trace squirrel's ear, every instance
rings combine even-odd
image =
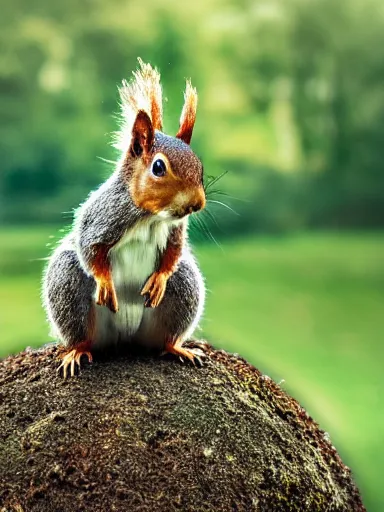
[[[184,97],[184,104],[180,119],[180,125],[178,133],[177,132],[176,137],[184,141],[185,143],[190,144],[191,139],[196,117],[197,101],[197,92],[196,90],[188,79],[186,86]]]
[[[132,132],[132,136],[130,148],[130,152],[133,157],[138,157],[149,152],[153,144],[154,138],[154,131],[152,123],[150,118],[147,113],[143,110],[139,110],[136,117],[133,127]]]

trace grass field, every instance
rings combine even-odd
[[[208,292],[203,335],[215,345],[239,353],[277,381],[285,380],[283,387],[299,400],[330,435],[345,463],[351,465],[369,512],[381,512],[384,508],[384,489],[382,485],[382,474],[384,467],[384,388],[382,374],[384,350],[383,338],[384,326],[384,235],[311,234],[277,238],[269,237],[236,241],[223,241],[221,249],[215,246],[199,246],[196,251],[206,278]],[[46,229],[0,230],[0,304],[1,334],[0,357],[29,345],[36,346],[48,340],[48,331],[40,304],[39,285],[43,261],[38,259],[47,255],[46,244],[58,230]]]

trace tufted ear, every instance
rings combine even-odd
[[[136,116],[132,130],[132,136],[130,148],[130,154],[134,157],[139,157],[145,155],[149,153],[152,147],[154,140],[154,129],[150,118],[147,113],[143,110],[139,110]]]
[[[186,86],[184,97],[184,104],[180,120],[180,125],[179,130],[176,137],[184,141],[185,143],[190,144],[191,139],[196,117],[197,101],[197,91],[192,85],[190,81],[187,81]]]

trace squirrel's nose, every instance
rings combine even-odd
[[[191,213],[196,212],[202,209],[202,207],[201,203],[198,203],[191,205],[186,208],[188,214],[193,214]]]
[[[205,193],[203,188],[199,188],[195,196],[194,201],[190,206],[190,213],[196,212],[203,209],[205,206],[206,202]]]
[[[200,187],[192,191],[192,192],[189,196],[187,205],[183,208],[184,214],[188,215],[201,210],[205,207],[206,202],[204,189]]]

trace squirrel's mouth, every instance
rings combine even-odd
[[[175,218],[182,218],[194,213],[198,212],[204,208],[206,204],[205,192],[202,187],[198,187],[189,191],[179,191],[173,199],[170,210]]]
[[[201,210],[201,208],[199,208],[190,206],[186,208],[185,209],[172,212],[172,216],[177,219],[181,219],[188,216]]]
[[[197,201],[193,203],[191,203],[186,206],[179,208],[173,212],[173,215],[178,218],[182,218],[197,212],[201,211],[205,206],[205,196],[203,201]]]
[[[161,218],[165,220],[179,220],[188,216],[201,210],[203,208],[196,208],[190,206],[182,209],[168,209],[160,211],[157,215]]]
[[[156,215],[162,220],[167,221],[179,220],[186,216],[186,214],[182,212],[178,212],[168,209],[167,210],[163,210],[159,211]]]

